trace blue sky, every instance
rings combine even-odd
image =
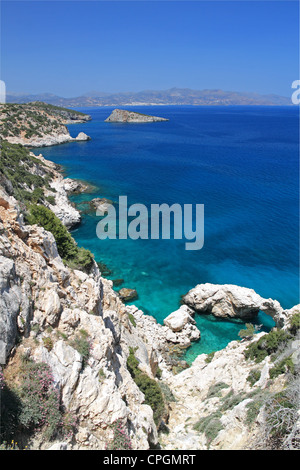
[[[75,96],[94,90],[106,92],[156,90],[174,87],[198,89],[215,89],[291,95],[291,83],[299,78],[299,14],[297,1],[137,1],[13,1],[1,1],[1,79],[5,81],[8,91],[32,93],[49,92],[68,97]]]

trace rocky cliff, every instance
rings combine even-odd
[[[132,328],[124,306],[112,289],[112,283],[102,278],[95,262],[89,274],[67,267],[59,256],[53,235],[37,225],[29,226],[24,224],[16,201],[1,191],[0,220],[0,286],[1,290],[0,315],[0,333],[3,358],[5,363],[4,374],[7,384],[13,389],[22,374],[22,358],[35,363],[48,365],[65,414],[77,416],[76,433],[67,441],[70,448],[87,448],[104,449],[113,437],[112,424],[119,420],[124,424],[135,449],[148,449],[150,442],[157,443],[157,432],[151,407],[144,403],[144,398],[127,369],[126,362],[129,352],[128,344],[124,339],[124,329],[129,335]],[[51,444],[41,438],[37,448],[49,448]],[[18,442],[24,444],[26,432],[18,437]]]

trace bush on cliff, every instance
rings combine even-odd
[[[127,360],[127,367],[132,377],[139,388],[145,397],[145,403],[149,405],[152,408],[154,421],[157,426],[159,425],[165,410],[165,405],[163,395],[161,390],[157,382],[139,369],[138,366],[139,362],[134,355],[135,349],[130,347],[130,353]]]
[[[55,385],[50,368],[46,363],[33,361],[24,356],[20,356],[17,352],[16,360],[16,364],[19,364],[14,372],[14,376],[6,380],[2,380],[0,405],[1,418],[0,423],[0,449],[8,450],[12,450],[16,449],[16,439],[21,449],[27,444],[36,433],[44,440],[51,440],[54,438],[61,438],[72,437],[76,427],[76,420],[74,416],[61,408],[60,395]]]
[[[0,171],[10,183],[10,189],[9,193],[21,202],[27,203],[30,202],[35,203],[44,197],[44,188],[50,189],[48,178],[41,162],[31,155],[29,150],[25,148],[21,145],[8,143],[8,142],[1,140],[1,150]],[[40,170],[40,174],[34,174],[32,169],[35,164]],[[44,177],[40,175],[44,173]]]
[[[36,224],[51,232],[55,238],[59,254],[66,264],[67,264],[72,268],[82,270],[88,273],[92,267],[94,259],[92,254],[90,251],[83,248],[79,248],[70,234],[67,229],[52,211],[44,206],[40,205],[30,205],[29,212],[26,217],[27,224]]]
[[[245,354],[246,359],[251,359],[258,363],[264,360],[267,356],[272,354],[276,352],[280,345],[284,345],[290,339],[290,335],[283,330],[278,330],[274,329],[269,333],[260,338],[259,340],[250,344],[246,349],[244,354]]]

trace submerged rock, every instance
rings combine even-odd
[[[91,207],[97,210],[105,212],[106,211],[110,208],[108,207],[113,204],[113,201],[110,200],[106,198],[93,198],[89,203]]]
[[[119,290],[119,295],[122,301],[126,302],[134,300],[138,298],[138,294],[136,290],[134,289],[127,288],[123,288]]]

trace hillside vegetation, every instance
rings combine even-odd
[[[0,105],[0,122],[1,126],[0,137],[4,139],[15,138],[30,139],[34,137],[42,138],[53,133],[67,133],[66,124],[74,122],[84,122],[90,120],[90,116],[83,113],[55,106],[41,102],[33,102],[25,104],[6,104]]]

